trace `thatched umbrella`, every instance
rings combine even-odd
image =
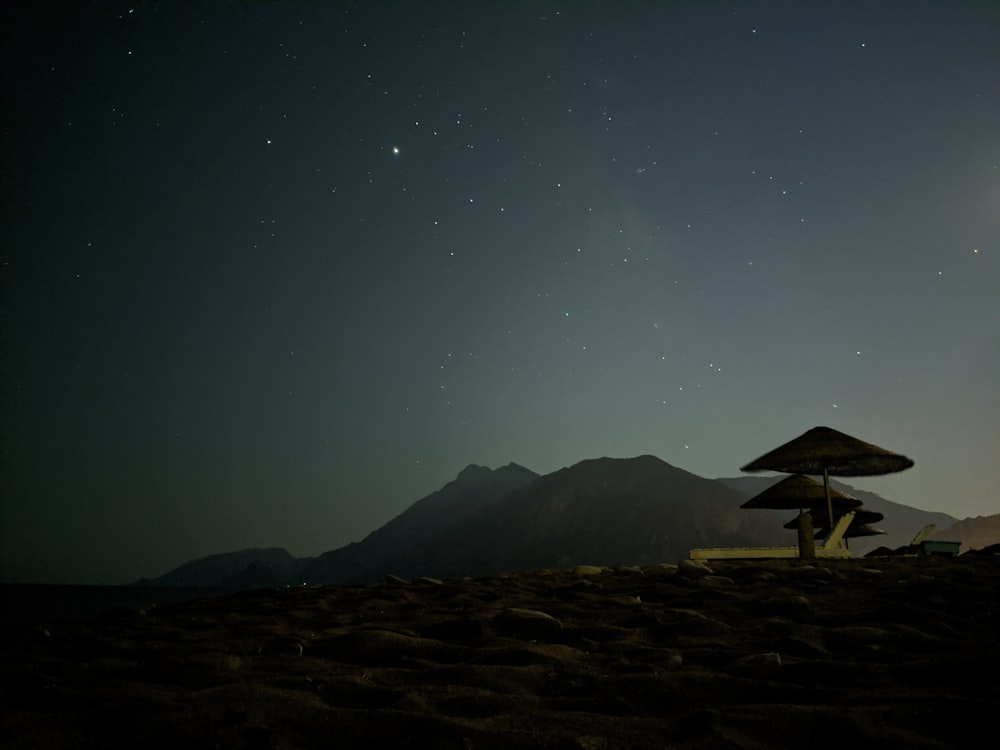
[[[826,507],[827,501],[824,485],[802,474],[796,474],[785,478],[769,487],[740,506],[744,509],[768,509],[779,510]],[[847,509],[860,507],[863,502],[835,489],[830,488],[830,500],[836,509]]]
[[[829,484],[829,476],[861,476],[878,475],[898,472],[913,466],[914,462],[907,457],[866,442],[827,427],[819,426],[762,456],[740,470],[748,472],[772,470],[782,472],[814,475],[823,474],[827,504],[827,516],[829,528],[833,527],[833,508]]]
[[[843,535],[846,544],[846,540],[854,538],[887,534],[887,532],[879,528],[866,524],[857,524],[852,522]],[[826,537],[829,533],[829,529],[821,529],[816,532],[816,537],[821,539]]]
[[[859,508],[854,511],[854,518],[851,519],[851,523],[844,535],[845,537],[860,536],[865,535],[852,533],[863,526],[872,523],[877,523],[886,517],[879,512],[865,508]],[[783,526],[787,529],[797,529],[799,526],[799,520],[797,516]],[[816,536],[825,536],[830,530],[827,526],[816,531]]]
[[[867,524],[876,523],[884,519],[884,515],[878,512],[869,510],[861,507],[854,510],[855,514],[848,529],[855,527],[859,527]],[[795,529],[797,526],[797,518],[795,518],[784,524],[784,528],[789,529]],[[824,527],[821,531],[817,531],[816,534],[826,533],[829,529]],[[838,520],[842,514],[837,514],[834,520]]]
[[[852,523],[843,536],[846,538],[853,538],[880,535],[885,535],[887,532],[879,528],[867,524],[857,525]],[[826,536],[829,531],[824,529],[819,531],[816,535],[821,538]]]

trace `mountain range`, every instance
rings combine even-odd
[[[252,549],[214,555],[186,563],[158,578],[138,581],[145,585],[217,587],[236,589],[295,584],[339,584],[380,580],[383,576],[456,578],[583,564],[611,566],[650,565],[686,558],[693,547],[794,545],[796,534],[781,527],[795,513],[740,509],[741,504],[782,477],[702,478],[648,455],[625,459],[593,458],[543,476],[514,463],[495,469],[472,464],[439,490],[419,500],[359,542],[312,557],[297,558],[280,548]],[[862,500],[868,509],[883,513],[887,535],[851,540],[852,548],[859,555],[878,546],[904,546],[924,524],[936,523],[939,537],[958,520],[946,514],[917,510],[835,481],[835,487]]]

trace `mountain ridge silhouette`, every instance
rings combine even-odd
[[[647,454],[630,458],[590,458],[542,476],[513,462],[495,469],[471,463],[443,487],[416,501],[363,539],[313,557],[295,558],[284,549],[242,550],[189,561],[162,576],[139,581],[145,585],[224,587],[234,589],[281,585],[361,583],[380,580],[384,575],[450,577],[476,576],[582,564],[605,565],[649,565],[683,559],[694,546],[760,546],[795,543],[795,534],[780,527],[788,514],[738,508],[747,498],[780,480],[781,476],[706,479]],[[924,523],[936,523],[941,529],[957,521],[946,514],[911,508],[837,482],[837,487],[864,500],[867,507],[887,515],[881,526],[907,541]],[[872,537],[874,547],[894,537]]]

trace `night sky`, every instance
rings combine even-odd
[[[903,474],[847,481],[901,503],[962,517],[1000,512],[1000,8],[995,0],[868,2],[349,3],[319,2],[4,3],[2,14],[2,372],[0,510],[2,580],[119,584],[162,573],[191,558],[254,546],[282,546],[301,557],[355,542],[473,463],[495,467],[513,461],[543,474],[591,457],[651,454],[704,477],[737,476],[741,465],[819,424],[911,456],[917,466]]]

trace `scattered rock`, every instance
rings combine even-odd
[[[663,613],[664,621],[662,626],[655,629],[665,636],[691,635],[699,637],[727,635],[731,630],[729,626],[696,610],[688,609],[666,609]]]
[[[702,585],[712,587],[724,587],[734,585],[735,581],[731,578],[725,576],[713,575],[709,574],[701,577],[696,580]]]
[[[805,578],[814,578],[833,577],[833,572],[830,568],[822,566],[815,566],[807,565],[790,568],[789,572],[794,575]]]
[[[272,639],[266,644],[257,650],[260,655],[276,655],[297,657],[302,656],[306,643],[304,639],[293,636],[279,636]]]
[[[429,662],[452,663],[464,657],[467,651],[464,647],[434,639],[415,636],[399,632],[377,629],[360,629],[347,631],[314,643],[310,649],[311,654],[328,659],[348,663],[387,667],[406,668]]]
[[[562,630],[563,626],[559,620],[544,612],[538,610],[515,608],[506,608],[493,619],[499,634],[524,640],[534,640],[546,638]]]
[[[735,674],[746,676],[765,677],[772,673],[782,666],[782,660],[779,652],[765,652],[748,655],[736,660],[729,665],[726,671]]]
[[[846,626],[827,629],[823,638],[834,653],[840,652],[855,653],[862,651],[868,651],[873,652],[881,650],[895,635],[884,629],[870,626]]]
[[[489,632],[484,622],[478,619],[455,618],[431,624],[419,633],[422,637],[437,640],[448,643],[466,646],[476,645],[488,637]]]
[[[642,603],[641,597],[637,595],[629,595],[616,597],[611,601],[627,606],[641,605]]]
[[[683,656],[679,650],[670,648],[663,651],[663,665],[670,669],[675,669],[680,667],[684,664],[684,660]]]
[[[829,568],[821,565],[802,565],[788,569],[788,574],[802,581],[815,581],[818,583],[827,583],[832,578],[837,578],[836,574]]]
[[[890,635],[889,631],[881,628],[869,626],[846,626],[840,627],[829,628],[827,632],[841,639],[873,642],[883,640]]]
[[[763,614],[791,617],[800,617],[812,609],[812,604],[805,596],[797,595],[766,598],[753,604],[753,611]]]
[[[408,585],[410,581],[401,577],[392,574],[388,574],[384,576],[384,580],[386,583],[400,585]]]
[[[756,571],[747,575],[744,580],[753,583],[766,583],[774,581],[777,577],[776,574],[771,571],[765,570],[759,570],[761,571]]]
[[[626,574],[642,576],[644,572],[641,567],[637,566],[619,566],[614,568],[614,572],[617,574]]]
[[[708,565],[703,562],[696,560],[685,559],[678,562],[678,569],[681,574],[691,578],[698,578],[714,574],[714,571]]]

